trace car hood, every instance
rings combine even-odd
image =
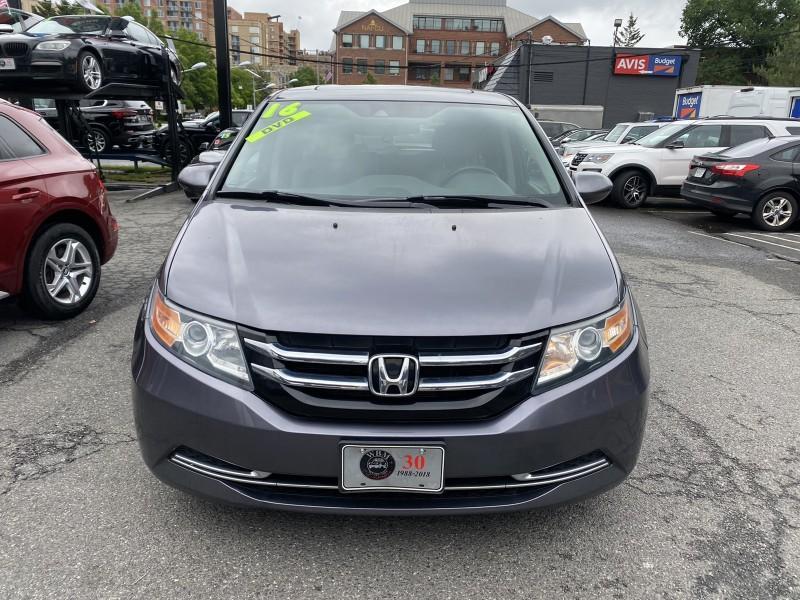
[[[173,253],[166,275],[166,296],[181,306],[221,319],[262,330],[336,334],[437,336],[528,333],[580,320],[609,310],[618,300],[618,285],[615,269],[605,245],[587,212],[581,208],[517,210],[417,210],[301,207],[232,200],[202,204],[190,220]]]
[[[581,149],[581,153],[611,153],[615,154],[628,153],[641,153],[650,149],[632,144],[610,144],[591,144]]]

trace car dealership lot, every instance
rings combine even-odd
[[[800,331],[800,253],[792,244],[753,233],[746,219],[722,221],[679,201],[654,201],[641,211],[624,211],[601,206],[592,210],[624,267],[646,319],[653,372],[648,429],[638,468],[626,483],[607,494],[575,505],[537,512],[491,516],[402,519],[355,518],[250,512],[209,504],[166,487],[149,475],[139,456],[131,412],[129,362],[134,321],[147,287],[190,206],[178,193],[128,205],[120,193],[112,204],[121,227],[118,255],[105,267],[98,297],[84,314],[64,324],[33,321],[8,302],[0,305],[0,597],[105,598],[207,597],[380,598],[665,597],[786,598],[800,595],[800,457],[798,453],[800,354],[794,351]],[[800,240],[797,226],[779,237]]]

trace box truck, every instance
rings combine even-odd
[[[791,113],[790,94],[798,90],[786,87],[702,85],[678,89],[675,96],[674,115],[677,119],[693,119],[717,116],[746,117],[755,117],[759,116],[784,118]]]

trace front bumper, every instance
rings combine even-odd
[[[169,353],[155,340],[140,318],[134,346],[133,367],[133,403],[141,450],[146,464],[158,478],[174,487],[215,500],[243,506],[319,512],[376,514],[422,514],[484,512],[519,510],[570,502],[610,489],[625,479],[635,466],[645,427],[649,373],[647,349],[638,329],[630,345],[617,359],[583,377],[530,398],[495,419],[478,422],[404,424],[311,421],[290,416],[246,391],[198,371]],[[445,493],[438,495],[407,493],[343,493],[334,488],[340,471],[340,443],[346,441],[382,443],[439,443],[445,446]],[[172,457],[186,449],[250,470],[278,474],[282,479],[308,483],[308,487],[275,488],[259,487],[202,474],[179,465]],[[605,456],[608,466],[562,483],[516,489],[480,486],[481,482],[506,481],[511,474],[540,471],[582,456]],[[479,489],[458,492],[456,483],[473,482]],[[314,490],[314,482],[335,483]]]
[[[77,79],[77,71],[76,56],[69,48],[66,53],[46,52],[33,50],[29,52],[27,56],[19,57],[12,57],[15,62],[15,70],[0,70],[0,83],[7,85],[20,84],[59,82],[69,85]]]

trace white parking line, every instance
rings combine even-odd
[[[785,245],[767,241],[762,239],[752,237],[740,234],[728,233],[726,235],[747,239],[761,243],[766,244],[772,245],[795,251],[796,252],[800,252],[800,248],[787,246]]]
[[[796,239],[788,239],[781,236],[777,234],[770,234],[755,232],[751,232],[752,235],[757,235],[766,237],[784,242],[795,244],[800,244],[800,239],[794,240]],[[781,234],[784,235],[786,234]]]
[[[661,213],[682,214],[712,214],[707,211],[699,210],[686,211],[674,210],[650,209],[648,210],[644,210],[644,212],[653,213]]]
[[[713,239],[719,241],[740,246],[746,247],[750,247],[741,243],[710,235],[694,231],[688,230],[688,233],[696,235]]]

